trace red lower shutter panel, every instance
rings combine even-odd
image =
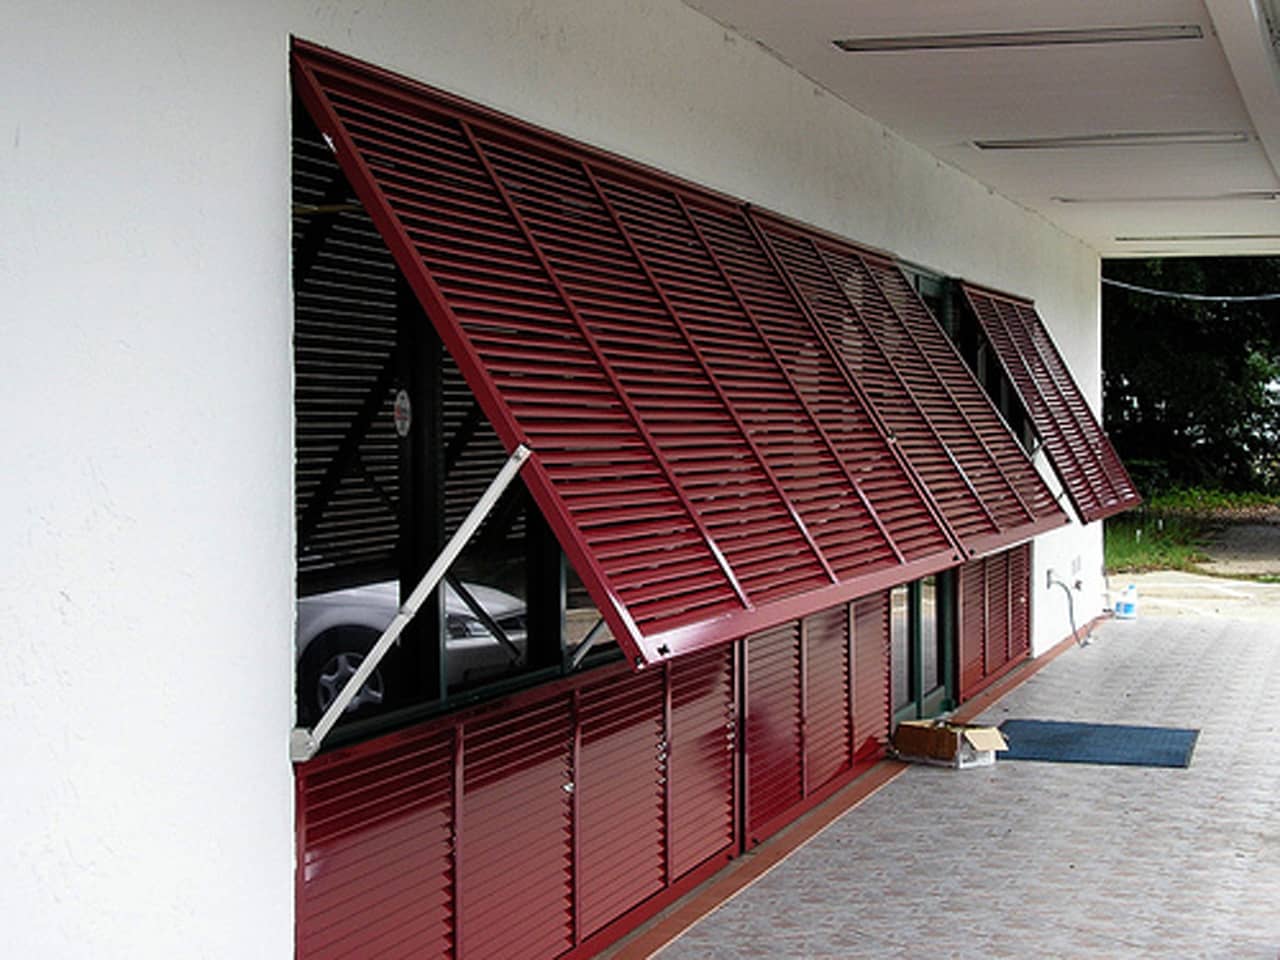
[[[391,738],[342,755],[322,757],[300,769],[297,782],[299,827],[298,902],[298,955],[312,960],[334,960],[338,958],[451,956],[454,947],[455,909],[453,890],[453,735],[451,730]]]
[[[792,622],[746,639],[747,685],[745,729],[747,776],[747,829],[753,843],[762,839],[767,825],[803,799],[802,760],[802,719],[799,622]]]
[[[967,699],[980,690],[987,675],[985,657],[986,611],[986,560],[976,560],[964,565],[959,572],[959,596],[960,600],[959,625],[960,695],[962,700]]]
[[[1030,654],[1031,613],[1030,609],[1031,545],[1024,545],[1010,552],[1010,562],[1009,575],[1012,594],[1012,605],[1010,639],[1010,660],[1021,660]]]
[[[1023,544],[1006,552],[963,565],[959,575],[960,610],[959,617],[960,695],[962,700],[969,699],[1030,654],[1030,545]]]
[[[854,662],[853,667],[855,760],[871,759],[884,751],[888,742],[890,715],[889,661],[889,595],[887,591],[860,599],[854,604]]]
[[[506,713],[465,726],[463,760],[464,792],[459,828],[461,887],[459,910],[462,954],[468,960],[507,960],[513,956],[553,957],[573,946],[572,763],[572,714],[570,698],[561,696],[539,707]]]
[[[1010,592],[1008,578],[1008,558],[1006,553],[986,558],[984,573],[986,592],[987,621],[984,642],[985,654],[984,659],[986,675],[990,676],[998,672],[1008,661],[1009,628],[1010,624]]]
[[[849,613],[848,607],[840,607],[805,618],[803,631],[805,643],[805,770],[808,793],[818,789],[851,765],[851,731]]]
[[[664,741],[664,676],[659,672],[646,672],[584,687],[579,696],[580,768],[574,784],[580,806],[579,821],[581,876],[577,886],[581,903],[582,937],[588,937],[631,907],[662,889],[665,878],[666,825],[665,810],[666,745]]]
[[[1020,395],[1051,462],[1082,522],[1088,523],[1137,506],[1142,499],[1031,302],[965,283],[962,288],[983,332],[1004,369]]]
[[[734,843],[735,707],[734,661],[732,648],[723,647],[673,660],[669,665],[671,694],[670,769],[671,803],[671,873],[677,879]]]

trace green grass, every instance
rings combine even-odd
[[[1109,573],[1140,572],[1160,569],[1191,570],[1206,558],[1201,549],[1209,524],[1198,517],[1173,514],[1167,515],[1148,510],[1141,513],[1112,518],[1106,522],[1104,537],[1105,564]]]
[[[1207,559],[1201,549],[1213,525],[1233,521],[1246,521],[1261,514],[1272,514],[1280,509],[1280,496],[1272,494],[1231,492],[1191,488],[1167,492],[1152,497],[1140,509],[1107,520],[1104,533],[1106,567],[1109,573],[1138,572],[1161,569],[1195,571],[1198,563]]]
[[[1216,518],[1248,513],[1255,510],[1280,507],[1280,495],[1251,492],[1245,493],[1211,490],[1200,488],[1187,488],[1167,492],[1151,497],[1144,508],[1148,513],[1157,515],[1170,514],[1186,514],[1195,516]]]

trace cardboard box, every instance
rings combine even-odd
[[[970,767],[991,765],[995,763],[997,752],[1009,749],[999,730],[994,727],[955,723],[944,720],[917,720],[900,722],[893,736],[893,749],[901,759],[962,769]]]

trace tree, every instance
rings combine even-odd
[[[1156,296],[1104,285],[1102,310],[1105,422],[1119,453],[1147,493],[1173,486],[1204,486],[1228,490],[1280,490],[1280,300],[1241,302],[1207,302]],[[1160,290],[1228,297],[1253,296],[1280,292],[1280,258],[1194,258],[1104,262],[1104,278]]]

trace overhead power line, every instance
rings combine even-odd
[[[1249,295],[1232,296],[1228,295],[1219,296],[1154,289],[1104,277],[1100,280],[1103,284],[1130,291],[1158,297],[1198,302],[1229,303],[1259,302],[1280,300],[1280,292]]]

